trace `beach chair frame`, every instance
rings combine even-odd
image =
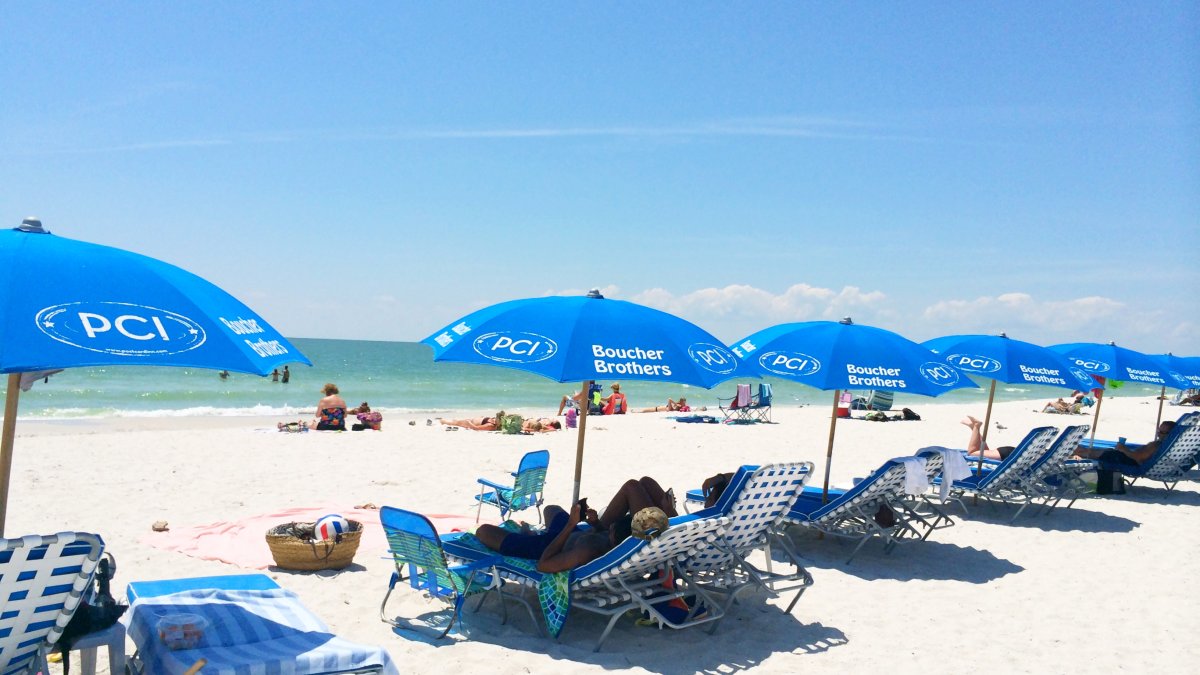
[[[1034,468],[1045,460],[1059,434],[1057,427],[1047,427],[1033,428],[1005,459],[997,463],[985,462],[984,470],[964,479],[954,481],[950,491],[951,499],[956,500],[965,513],[969,512],[962,498],[965,494],[972,494],[991,502],[1018,504],[1019,508],[1011,520],[1015,520],[1036,499],[1044,496],[1044,491],[1035,486]],[[967,458],[974,463],[978,458]]]
[[[682,629],[720,620],[725,615],[722,607],[708,591],[695,582],[679,563],[707,546],[729,525],[729,518],[719,516],[700,518],[694,515],[673,517],[669,528],[657,538],[647,541],[630,537],[599,558],[571,571],[568,584],[572,608],[608,617],[608,621],[593,650],[599,651],[620,618],[630,610],[644,611],[660,627]],[[543,576],[530,561],[499,556],[494,567],[503,579],[536,588]],[[442,540],[448,560],[455,563],[468,564],[490,557],[490,553],[459,543],[459,535],[450,535]],[[671,599],[693,596],[699,601],[693,604],[692,610],[705,609],[703,615],[694,610],[682,621],[671,620],[654,606]],[[663,574],[672,575],[678,587],[667,593],[662,584]]]
[[[844,492],[830,493],[828,502],[822,503],[819,492],[802,494],[782,520],[780,534],[786,536],[790,526],[802,526],[836,537],[849,539],[857,542],[846,562],[850,562],[868,541],[875,537],[882,539],[885,553],[889,553],[899,542],[915,540],[923,540],[927,534],[915,526],[912,516],[916,509],[904,495],[906,467],[900,461],[893,459],[886,462],[852,488]],[[891,510],[894,518],[892,525],[881,524],[875,517],[884,508]],[[921,518],[916,523],[928,522]]]
[[[389,580],[388,588],[380,606],[380,619],[395,628],[418,630],[425,628],[412,621],[402,621],[392,616],[385,610],[396,585],[405,580],[405,572],[411,587],[447,604],[451,610],[445,628],[439,633],[433,628],[436,640],[445,637],[457,622],[461,622],[461,610],[466,599],[472,595],[481,594],[475,612],[481,608],[489,593],[494,591],[499,595],[503,613],[502,623],[507,623],[508,615],[506,600],[510,598],[524,605],[536,625],[532,609],[523,598],[503,592],[504,581],[494,566],[500,556],[479,559],[460,565],[449,564],[436,529],[428,519],[421,514],[385,505],[380,512],[380,520],[385,532],[395,568]]]
[[[20,538],[0,539],[0,673],[34,672],[58,641],[86,592],[91,588],[92,579],[104,549],[104,542],[98,535],[80,532],[61,532],[51,535],[28,535]]]
[[[737,391],[733,397],[727,398],[718,398],[718,408],[722,413],[726,422],[733,421],[753,421],[753,396],[750,392],[751,384],[745,383],[736,385]],[[739,405],[739,401],[745,402]]]
[[[1130,487],[1140,478],[1161,482],[1167,487],[1168,492],[1172,491],[1179,482],[1187,477],[1187,473],[1200,459],[1200,412],[1192,412],[1182,416],[1151,458],[1137,467],[1121,464],[1110,464],[1100,461],[1098,467],[1118,472],[1129,479]]]
[[[714,541],[712,547],[699,551],[681,564],[696,582],[726,597],[725,611],[731,606],[740,592],[749,588],[760,588],[775,596],[794,589],[798,591],[784,612],[790,613],[813,579],[787,541],[775,535],[775,528],[790,509],[813,474],[814,465],[809,461],[755,466],[743,466],[735,474],[718,501],[712,508],[697,512],[696,516],[721,515],[730,518],[730,525]],[[779,551],[794,571],[788,572],[774,569],[774,551]],[[761,550],[766,556],[765,569],[761,569],[749,562],[748,555]]]
[[[522,458],[516,472],[510,473],[514,478],[513,485],[502,485],[483,478],[476,479],[480,486],[480,493],[474,498],[478,501],[476,523],[480,522],[482,506],[486,504],[499,509],[501,520],[506,519],[509,514],[532,508],[536,509],[539,524],[543,522],[541,509],[544,499],[544,486],[549,463],[549,450],[539,450],[526,453]]]

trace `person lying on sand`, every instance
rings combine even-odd
[[[538,560],[537,569],[542,572],[566,571],[596,559],[630,536],[632,515],[646,508],[657,507],[669,517],[677,515],[672,494],[666,491],[651,477],[626,481],[610,501],[602,517],[588,507],[586,497],[578,501],[568,514],[561,506],[548,505],[542,510],[547,527],[539,533],[525,527],[521,532],[511,532],[500,527],[487,524],[480,525],[475,534],[484,545],[504,555]],[[591,526],[584,528],[578,527],[582,521]]]
[[[691,412],[692,408],[688,405],[686,397],[681,397],[678,402],[668,397],[666,406],[655,406],[651,408],[645,408],[634,412],[649,413],[664,411],[673,412]],[[707,407],[700,407],[698,410],[705,411]]]
[[[500,429],[500,419],[505,415],[502,410],[494,416],[488,417],[456,419],[450,419],[438,418],[438,422],[449,427],[457,427],[480,431],[496,431]]]
[[[536,419],[527,419],[522,422],[522,432],[527,433],[540,433],[556,431],[562,429],[562,422],[548,418],[538,418]]]

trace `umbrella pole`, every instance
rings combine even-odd
[[[1157,430],[1162,420],[1162,412],[1165,399],[1165,385],[1163,385],[1160,394],[1158,408],[1158,413],[1152,438],[1157,438]]]
[[[989,395],[981,437],[981,444],[980,453],[977,466],[977,473],[982,474],[983,462],[984,456],[983,452],[987,447],[987,438],[992,410],[995,390],[997,381],[993,379],[990,386]]]
[[[1103,394],[1097,397],[1096,405],[1089,443],[1089,448],[1093,448],[1094,444],[1095,436],[1098,425],[1098,421],[1100,416],[1100,412],[1103,400]]]
[[[4,534],[11,469],[11,464],[17,412],[20,390],[21,373],[9,373],[2,433],[0,440],[0,538]]]
[[[841,390],[835,390],[834,395],[826,459],[826,463],[822,496],[822,503],[828,503],[828,493],[832,451],[833,447],[837,420],[838,406]]]
[[[581,483],[581,477],[586,424],[590,402],[590,388],[593,381],[584,381],[581,390],[584,399],[580,406],[578,425],[576,457],[574,473],[573,494],[571,503],[572,507],[579,499]]]

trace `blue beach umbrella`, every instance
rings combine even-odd
[[[232,296],[202,278],[164,262],[124,250],[69,239],[46,232],[37,219],[26,219],[19,228],[0,232],[0,372],[9,373],[0,460],[0,533],[4,524],[16,418],[22,374],[76,367],[117,365],[174,366],[219,369],[264,375],[281,363],[311,363],[262,318]]]
[[[1082,369],[1105,380],[1132,381],[1152,384],[1179,389],[1189,387],[1188,381],[1170,372],[1166,364],[1148,354],[1118,346],[1113,342],[1106,343],[1072,343],[1053,345],[1048,348],[1066,356]],[[1094,441],[1103,396],[1097,402],[1091,437]]]
[[[1033,384],[1077,390],[1085,392],[1097,386],[1096,381],[1085,371],[1057,352],[1031,343],[1013,339],[1002,333],[998,335],[953,335],[936,338],[923,342],[923,346],[940,355],[945,362],[965,372],[988,378],[991,382],[982,433],[982,441],[985,447],[993,404],[996,382]],[[978,461],[982,467],[982,453]]]
[[[818,321],[777,325],[760,331],[732,344],[731,348],[737,357],[759,374],[785,378],[823,390],[834,390],[823,494],[823,499],[827,496],[832,452],[837,420],[837,406],[841,390],[856,388],[876,389],[908,394],[937,396],[958,388],[977,387],[971,380],[928,349],[891,331],[857,324],[846,318],[839,322]]]
[[[1168,374],[1177,380],[1187,382],[1188,386],[1186,389],[1200,389],[1200,357],[1180,357],[1169,353],[1161,355],[1155,355],[1154,358],[1164,364]],[[1158,416],[1156,420],[1156,429],[1161,421],[1163,404],[1165,400],[1166,385],[1163,385],[1159,397]]]
[[[509,301],[483,308],[455,321],[421,341],[434,349],[434,360],[491,365],[528,371],[559,382],[584,382],[583,391],[587,392],[589,382],[598,379],[644,380],[678,383],[708,388],[746,373],[729,349],[702,328],[674,315],[630,302],[605,298],[595,289],[584,296],[553,296]],[[573,502],[579,499],[587,405],[580,410]]]

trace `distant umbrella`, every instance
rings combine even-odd
[[[230,370],[265,375],[277,365],[288,362],[311,363],[262,318],[232,296],[206,280],[170,264],[132,252],[57,236],[45,231],[37,219],[26,219],[19,228],[0,232],[0,372],[9,374],[0,456],[0,534],[4,528],[17,409],[23,374],[27,385],[49,372],[64,368],[110,365],[179,366]]]
[[[1114,342],[1104,343],[1073,343],[1054,345],[1048,347],[1070,358],[1078,366],[1087,372],[1106,380],[1133,381],[1159,385],[1163,387],[1187,388],[1189,382],[1168,372],[1166,365],[1152,356],[1133,350],[1118,346]],[[1095,439],[1103,396],[1098,399],[1092,428],[1091,439]]]
[[[998,335],[952,335],[937,338],[921,343],[927,348],[940,355],[945,362],[966,372],[987,378],[991,381],[982,431],[982,444],[986,448],[988,427],[991,418],[996,382],[1033,384],[1085,391],[1097,386],[1095,380],[1060,353],[1031,343],[1013,339],[1002,333]],[[983,453],[979,457],[979,464],[982,468]]]
[[[505,367],[528,371],[559,382],[582,382],[583,393],[595,379],[645,380],[679,383],[709,388],[746,372],[728,348],[700,327],[669,313],[630,302],[605,298],[595,289],[585,296],[552,296],[509,301],[483,308],[456,320],[421,341],[434,349],[434,361],[449,361]],[[580,410],[574,482],[573,503],[579,496],[587,413],[586,403]]]
[[[823,494],[823,499],[827,498],[832,453],[836,428],[838,402],[841,390],[854,388],[883,390],[900,393],[937,396],[958,388],[977,386],[958,370],[921,345],[890,331],[854,323],[848,317],[839,322],[821,321],[783,324],[764,329],[732,344],[731,348],[741,360],[761,375],[785,378],[823,390],[834,390]]]
[[[1188,385],[1187,389],[1200,389],[1200,357],[1179,357],[1169,353],[1153,357],[1163,362],[1169,375],[1177,380],[1186,382]],[[1158,409],[1158,416],[1156,420],[1156,430],[1161,420],[1167,385],[1161,386]]]

